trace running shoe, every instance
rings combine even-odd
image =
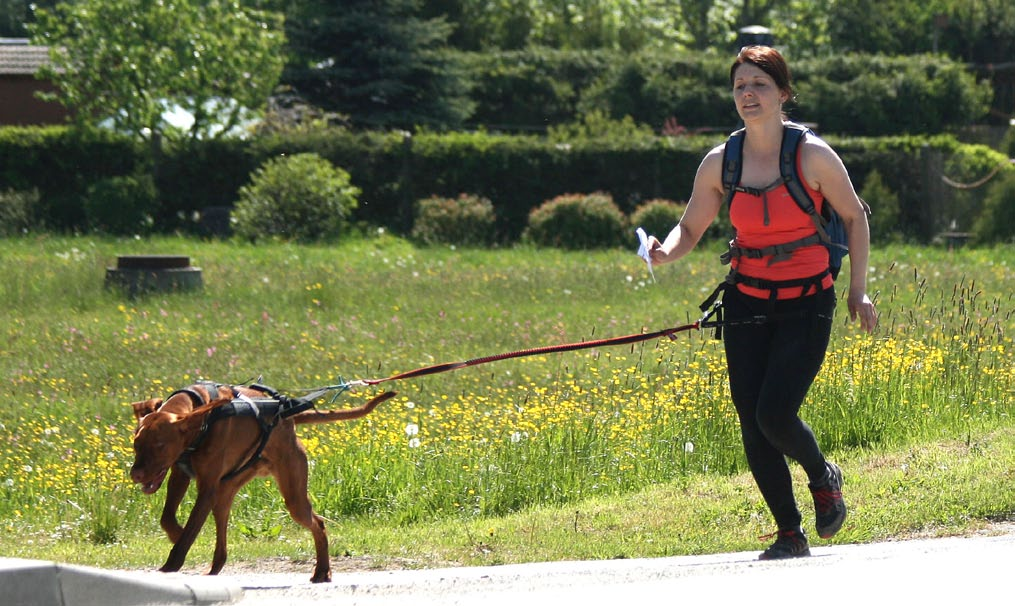
[[[834,536],[842,526],[847,514],[847,509],[841,491],[843,481],[842,470],[835,464],[828,461],[826,475],[820,482],[808,484],[813,497],[815,506],[815,523],[818,534],[822,539],[828,539]]]
[[[775,542],[759,555],[759,560],[770,560],[792,558],[810,556],[809,544],[806,535],[801,528],[786,530],[780,530],[776,533],[777,537]]]

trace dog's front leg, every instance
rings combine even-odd
[[[197,497],[195,503],[187,522],[178,540],[174,545],[164,565],[159,571],[166,572],[177,572],[182,568],[187,554],[192,546],[211,511],[216,498],[217,488],[214,484],[204,486],[199,479]]]
[[[253,473],[248,471],[239,479],[230,480],[221,486],[212,513],[215,521],[216,531],[216,540],[212,563],[208,575],[217,575],[224,566],[227,558],[227,546],[228,524],[231,508],[238,490],[252,477]]]
[[[177,543],[184,530],[176,518],[178,509],[185,495],[190,483],[190,477],[174,466],[171,470],[167,481],[166,494],[166,501],[160,519],[160,525],[166,533],[171,543]]]

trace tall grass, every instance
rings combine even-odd
[[[127,402],[167,393],[202,377],[232,383],[257,379],[288,392],[355,379],[379,378],[431,364],[682,325],[698,315],[697,304],[723,276],[713,251],[701,250],[679,265],[659,268],[653,284],[631,251],[580,253],[524,249],[490,251],[416,248],[395,238],[380,236],[331,246],[262,246],[178,239],[122,240],[47,237],[0,240],[5,275],[0,287],[3,314],[0,371],[10,391],[0,403],[0,529],[45,541],[75,540],[114,545],[125,533],[158,534],[153,522],[162,499],[145,498],[129,484],[131,417]],[[494,516],[535,506],[637,491],[650,485],[745,470],[735,415],[729,402],[721,346],[709,333],[691,333],[635,345],[520,358],[390,384],[400,395],[363,420],[300,431],[312,459],[311,490],[317,510],[326,517],[371,517],[395,523]],[[1014,252],[1008,248],[948,251],[898,246],[873,251],[870,290],[876,292],[883,321],[874,336],[863,335],[847,322],[843,302],[827,361],[803,411],[827,450],[866,449],[940,438],[964,439],[1009,423],[1013,409],[1012,294]],[[204,291],[130,300],[103,288],[103,274],[117,254],[188,254],[204,272]],[[233,521],[248,536],[272,536],[286,515],[276,490],[265,481],[254,481],[237,501]],[[355,405],[377,391],[360,388],[320,407]]]

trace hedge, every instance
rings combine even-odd
[[[646,51],[632,55],[601,51],[556,51],[537,49],[461,56],[477,107],[470,124],[527,133],[577,119],[582,114],[597,110],[617,119],[628,116],[659,131],[668,117],[691,129],[724,129],[738,121],[732,102],[729,71],[733,56],[713,52],[681,53]],[[837,134],[875,136],[940,132],[952,128],[976,123],[987,117],[993,93],[989,81],[981,81],[961,63],[943,56],[927,55],[892,57],[860,53],[798,60],[788,57],[797,93],[795,104],[786,105],[792,119],[818,124],[824,131]]]
[[[314,152],[350,173],[352,183],[362,191],[353,220],[386,227],[397,233],[408,234],[412,226],[414,203],[430,196],[456,197],[463,193],[490,198],[497,211],[499,239],[510,242],[521,234],[531,209],[563,193],[609,192],[623,213],[631,213],[640,203],[657,197],[681,201],[689,195],[695,171],[706,151],[723,140],[723,135],[637,138],[610,141],[594,139],[565,142],[540,137],[481,133],[357,133],[336,129],[309,135],[275,136],[247,141],[194,142],[184,148],[163,150],[156,173],[159,201],[155,230],[193,230],[190,218],[203,208],[232,205],[251,172],[269,158],[302,152]],[[953,190],[942,185],[942,174],[967,183],[990,171],[1005,158],[983,145],[961,145],[954,137],[941,135],[874,138],[826,137],[841,155],[859,191],[869,171],[878,168],[885,185],[899,196],[901,230],[906,237],[925,242],[956,219],[960,230],[968,230],[979,211],[983,192]],[[108,134],[84,137],[66,129],[17,129],[0,129],[0,156],[8,159],[0,169],[0,176],[9,189],[39,190],[45,211],[44,224],[59,229],[75,229],[83,220],[82,201],[89,184],[111,176],[136,174],[135,168],[148,165],[149,148]]]
[[[105,178],[133,174],[139,163],[145,160],[144,148],[129,139],[106,131],[78,132],[62,127],[5,127],[0,129],[0,181],[7,190],[39,190],[41,207],[35,212],[43,223],[51,229],[75,231],[83,229],[86,222],[83,202],[88,186]]]

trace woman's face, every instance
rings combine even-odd
[[[743,63],[736,69],[733,84],[733,94],[737,112],[744,121],[750,119],[770,115],[773,111],[781,116],[781,104],[786,101],[788,96],[778,88],[774,80],[763,70],[751,63]]]

